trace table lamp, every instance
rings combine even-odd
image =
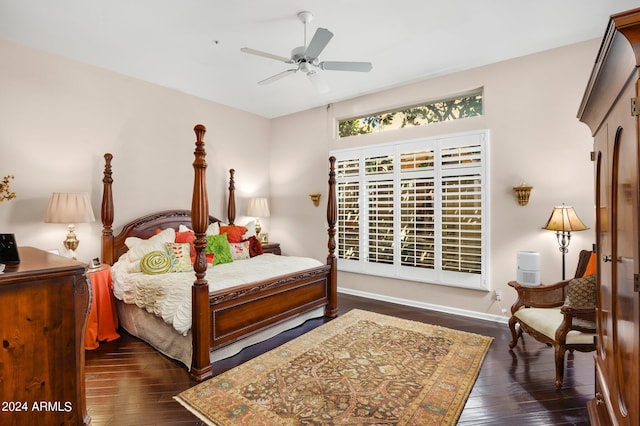
[[[64,223],[68,224],[68,232],[67,237],[64,243],[65,248],[69,251],[72,258],[76,259],[75,251],[79,245],[79,241],[76,236],[75,231],[75,224],[91,222],[95,220],[88,193],[63,193],[55,192],[51,194],[48,208],[46,214],[45,223]]]
[[[256,218],[256,222],[255,226],[256,232],[256,236],[259,236],[262,229],[261,225],[259,221],[259,217],[269,217],[270,213],[267,198],[253,198],[249,200],[249,205],[247,211],[247,216],[254,217]]]

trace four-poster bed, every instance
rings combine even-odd
[[[114,236],[112,228],[114,213],[112,186],[111,154],[105,154],[101,216],[103,225],[102,234],[102,257],[104,262],[113,265],[128,249],[125,242],[129,237],[150,238],[160,229],[172,228],[177,230],[181,225],[190,227],[194,233],[195,258],[193,264],[195,279],[191,287],[191,329],[187,337],[174,332],[159,350],[188,364],[192,377],[199,381],[212,377],[212,354],[219,350],[242,341],[252,342],[259,334],[275,330],[289,320],[287,327],[319,314],[334,318],[337,314],[337,268],[335,250],[337,207],[335,189],[335,159],[330,157],[330,165],[327,212],[328,232],[328,255],[325,264],[245,284],[235,285],[229,288],[211,291],[207,277],[207,262],[205,252],[207,245],[207,229],[211,223],[221,221],[209,215],[205,173],[207,168],[204,135],[207,129],[202,125],[196,125],[194,131],[196,135],[194,169],[194,181],[191,210],[171,210],[150,214],[134,220],[123,226],[122,231]],[[160,318],[155,317],[150,325],[139,326],[132,320],[129,327],[124,328],[158,348],[147,336],[166,326]],[[235,222],[235,199],[234,170],[230,169],[228,213],[229,224]],[[119,303],[119,315],[151,316],[134,305],[126,305]],[[173,339],[189,345],[187,361],[173,354]],[[265,258],[276,255],[264,254]]]

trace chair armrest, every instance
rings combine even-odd
[[[570,315],[574,316],[584,314],[595,314],[596,310],[596,306],[586,306],[580,307],[576,306],[564,305],[561,308],[561,312],[566,315]]]
[[[563,305],[560,310],[564,316],[563,325],[559,328],[563,328],[566,330],[564,334],[570,330],[575,330],[583,332],[592,333],[596,330],[596,306],[582,306],[580,307],[567,305]]]
[[[507,284],[518,292],[518,298],[511,308],[512,315],[523,306],[541,308],[546,308],[559,307],[563,305],[566,297],[566,287],[570,281],[566,280],[560,282],[548,285],[533,286],[524,286],[515,281],[511,281]]]

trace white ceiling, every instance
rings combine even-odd
[[[386,0],[244,0],[0,0],[0,37],[270,118],[276,117],[423,79],[603,36],[610,15],[640,6],[640,0],[403,0],[393,2]],[[303,74],[298,73],[263,87],[256,82],[292,67],[284,63],[240,52],[245,46],[289,58],[291,49],[304,44],[304,27],[297,17],[297,12],[309,10],[315,15],[308,28],[308,40],[319,26],[329,29],[335,35],[319,58],[326,61],[371,61],[374,69],[369,73],[321,71],[323,79],[332,88],[327,94],[319,94]]]

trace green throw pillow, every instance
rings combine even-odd
[[[226,233],[216,235],[206,235],[207,241],[206,254],[214,254],[213,265],[228,263],[232,262],[232,257]]]
[[[140,267],[142,272],[146,274],[161,274],[169,272],[172,266],[171,260],[166,252],[158,251],[151,251],[143,256],[140,262]]]

